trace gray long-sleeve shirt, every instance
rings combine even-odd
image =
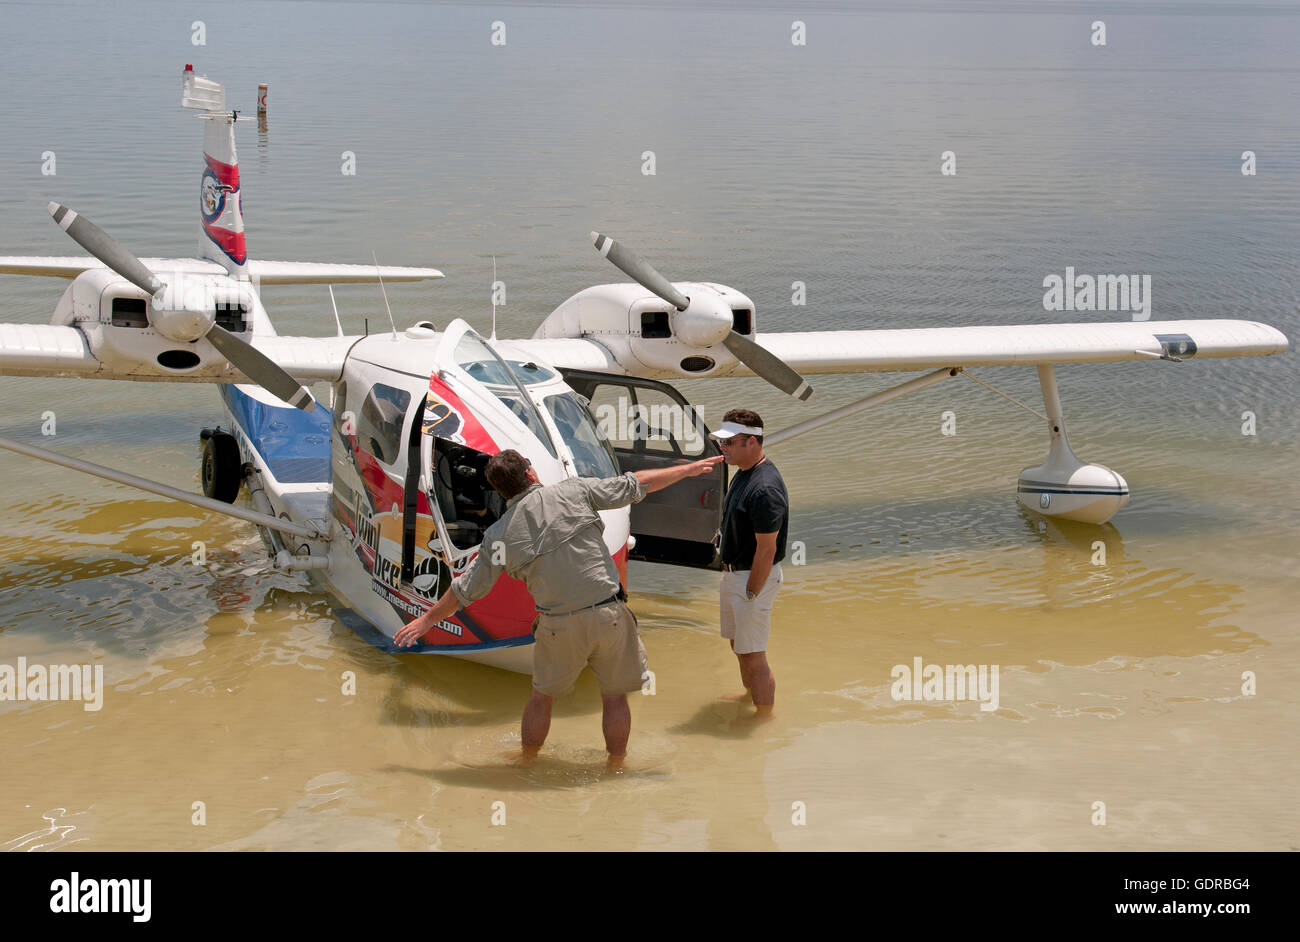
[[[502,517],[485,530],[479,554],[466,571],[454,579],[450,587],[463,607],[486,595],[503,572],[524,581],[540,613],[561,614],[596,604],[617,593],[619,586],[618,571],[604,542],[602,522],[597,512],[639,502],[647,492],[631,471],[613,479],[571,478],[547,487],[536,483],[509,501]]]

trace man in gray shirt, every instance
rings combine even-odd
[[[508,502],[504,515],[485,530],[479,554],[430,610],[399,630],[393,639],[400,647],[413,643],[435,624],[489,592],[503,572],[525,581],[539,614],[535,630],[533,691],[523,713],[521,762],[530,762],[542,747],[549,729],[553,700],[571,691],[581,671],[590,664],[601,687],[603,706],[602,723],[611,769],[619,769],[625,756],[631,721],[626,695],[641,687],[649,667],[633,614],[624,603],[617,569],[605,544],[599,511],[626,506],[683,478],[706,473],[722,460],[720,456],[666,468],[642,470],[607,479],[572,478],[544,487],[527,459],[512,449],[493,455],[484,471],[489,482]]]

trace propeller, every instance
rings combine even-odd
[[[720,340],[724,347],[758,376],[784,392],[803,401],[810,399],[814,390],[801,375],[773,354],[747,337],[729,328]],[[593,231],[591,237],[598,252],[635,281],[683,313],[691,307],[691,299],[680,292],[661,274],[632,251],[611,238]],[[693,332],[702,333],[701,329],[693,326]],[[730,324],[729,311],[724,322]],[[710,312],[700,311],[707,317]]]
[[[725,347],[756,374],[782,391],[801,401],[806,401],[812,397],[813,389],[801,375],[773,354],[747,337],[732,330],[722,341]]]
[[[153,315],[157,302],[157,295],[167,286],[141,260],[88,219],[65,206],[50,201],[48,208],[55,223],[83,248],[113,271],[151,296],[153,301],[148,309],[151,324],[163,335],[181,342],[206,337],[225,358],[251,380],[282,400],[306,412],[314,411],[316,403],[310,392],[281,367],[252,346],[224,328],[212,322],[196,331],[197,336],[173,337],[179,331],[183,333],[187,326],[203,321],[182,317],[169,330],[155,322]]]
[[[681,311],[685,311],[691,300],[675,289],[672,284],[651,266],[634,253],[611,238],[592,231],[591,236],[598,252],[635,281]]]

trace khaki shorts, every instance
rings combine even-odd
[[[638,633],[636,618],[623,602],[613,602],[563,615],[539,615],[535,636],[533,688],[552,697],[563,696],[571,691],[584,668],[590,665],[597,678],[602,694],[609,695],[625,694],[641,689],[648,672],[647,654]]]
[[[777,563],[772,569],[760,592],[752,601],[745,597],[750,571],[723,572],[720,589],[720,615],[721,637],[734,641],[734,651],[738,654],[765,652],[768,645],[772,607],[782,579],[781,567]]]

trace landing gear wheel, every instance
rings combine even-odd
[[[204,495],[228,503],[233,503],[238,495],[242,481],[242,468],[238,445],[234,437],[226,433],[215,432],[204,442],[201,467],[202,486]]]

